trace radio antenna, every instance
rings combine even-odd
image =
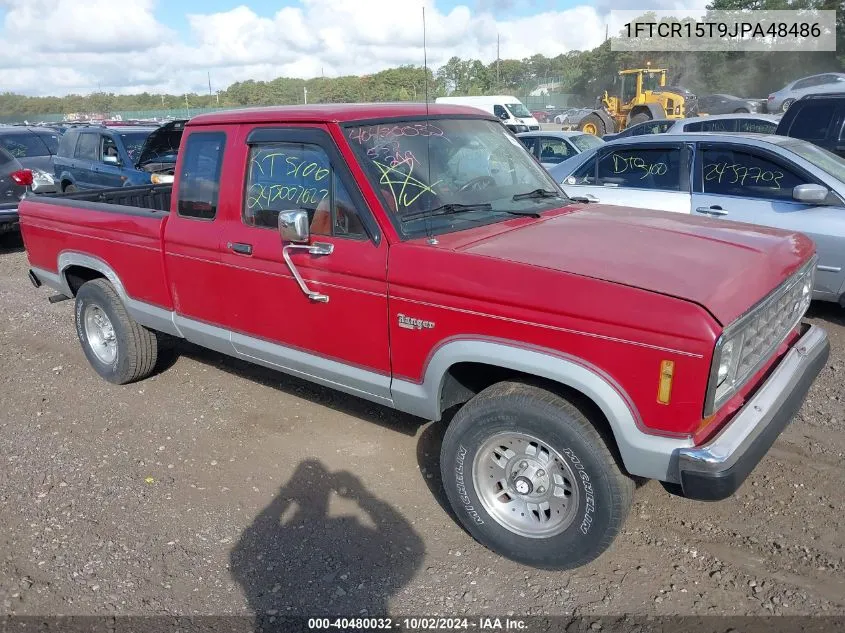
[[[433,193],[431,190],[431,160],[430,141],[431,137],[429,105],[429,88],[427,58],[426,33],[425,6],[422,6],[422,13],[423,37],[424,72],[425,88],[424,87],[425,110],[426,150],[427,176],[427,181],[429,189],[429,194]],[[430,215],[426,215],[425,220],[425,228],[429,244],[438,244],[437,239],[432,236],[430,226]],[[431,210],[431,194],[428,197],[428,209]]]

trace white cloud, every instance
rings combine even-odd
[[[0,68],[3,72],[4,90],[33,94],[88,93],[98,88],[119,93],[205,91],[209,71],[216,89],[244,79],[270,79],[280,76],[307,77],[370,73],[395,65],[423,63],[421,0],[300,0],[299,6],[283,8],[270,18],[260,16],[244,5],[222,13],[187,16],[191,36],[186,40],[156,20],[156,0],[85,0],[30,0],[15,3],[0,0],[6,14],[0,33]],[[453,56],[491,61],[495,58],[497,32],[500,37],[502,58],[520,58],[539,53],[549,56],[598,45],[604,38],[609,0],[607,6],[583,5],[564,10],[551,10],[546,0],[533,1],[534,16],[516,17],[500,12],[514,3],[472,0],[445,13],[437,8],[435,0],[425,0],[428,61],[434,69]],[[680,3],[675,0],[638,1],[635,8],[674,9]],[[614,0],[613,9],[626,8],[628,3]],[[706,0],[695,0],[696,8]]]

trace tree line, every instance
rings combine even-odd
[[[130,95],[96,92],[86,95],[73,94],[62,97],[31,97],[8,92],[0,94],[0,116],[32,119],[41,114],[169,109],[189,108],[234,107],[301,103],[307,98],[308,103],[380,101],[423,101],[427,92],[429,99],[448,94],[464,95],[506,93],[523,97],[541,85],[552,86],[547,91],[574,95],[581,105],[591,105],[604,90],[612,91],[616,75],[620,69],[649,66],[669,68],[669,83],[686,87],[697,94],[726,93],[744,97],[764,98],[793,79],[815,73],[845,71],[845,12],[841,0],[714,0],[708,10],[763,9],[837,9],[837,52],[613,52],[609,40],[592,50],[567,52],[551,57],[538,54],[522,59],[502,59],[488,63],[475,59],[451,58],[435,72],[420,66],[405,65],[362,76],[321,77],[308,79],[281,77],[268,81],[247,80],[236,82],[216,94],[163,95],[146,92]],[[649,20],[653,15],[646,14],[639,20]]]

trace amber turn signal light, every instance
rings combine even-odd
[[[662,360],[660,367],[659,382],[657,399],[660,404],[668,404],[670,400],[671,391],[674,374],[674,361],[668,360]]]

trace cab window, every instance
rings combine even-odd
[[[226,139],[224,132],[195,132],[190,134],[185,144],[183,162],[181,169],[178,193],[178,204],[177,211],[180,216],[204,220],[213,220],[216,216],[222,164]]]
[[[364,238],[366,234],[351,196],[333,169],[329,157],[319,145],[300,143],[262,143],[250,146],[242,217],[245,224],[256,227],[277,229],[279,212],[304,209],[309,215],[311,233],[341,237]]]

